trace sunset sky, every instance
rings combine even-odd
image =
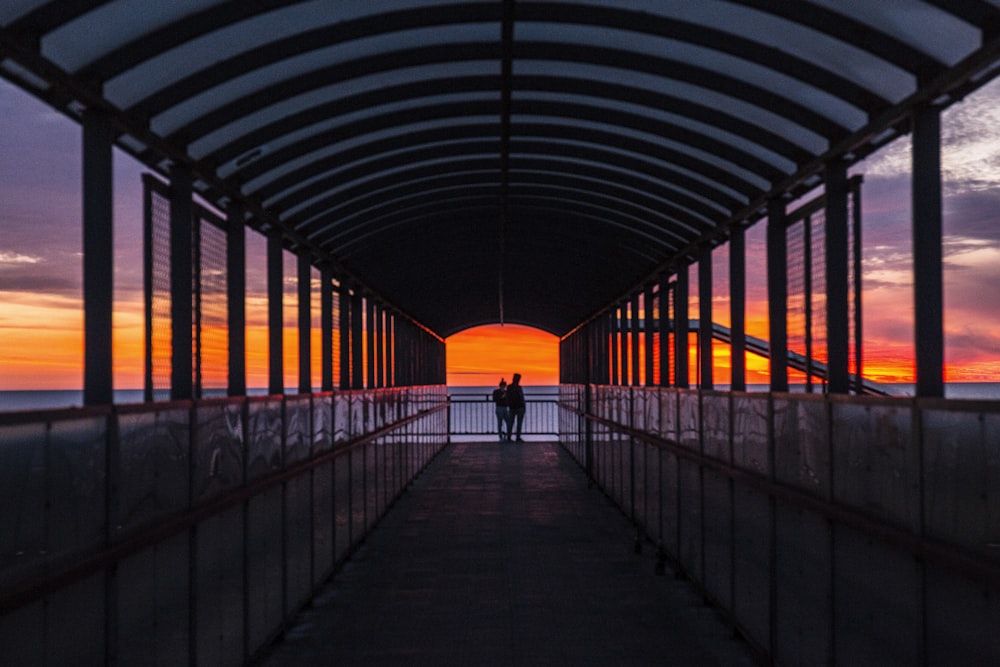
[[[76,389],[82,386],[81,138],[78,125],[0,79],[0,390],[35,389]],[[1000,381],[1000,84],[994,82],[944,113],[944,173],[946,381]],[[866,375],[880,382],[913,382],[913,308],[910,217],[909,140],[905,137],[851,170],[863,175],[865,363]],[[115,388],[142,387],[141,166],[122,152],[115,151]],[[491,385],[520,371],[527,385],[554,384],[558,382],[558,340],[549,334],[511,324],[466,331],[448,339],[448,384]],[[764,274],[764,224],[758,224],[748,232],[748,334],[767,338]],[[263,384],[266,377],[262,271],[248,274],[249,386]],[[713,320],[729,323],[725,250],[714,258],[716,282]],[[290,328],[286,343],[286,385],[295,386],[295,334]],[[264,242],[253,233],[248,235],[248,266],[263,266]],[[716,382],[728,382],[728,350],[716,346]],[[767,382],[766,362],[751,359],[748,382]],[[286,303],[286,322],[295,322],[293,301]],[[292,285],[296,271],[289,257],[285,273]]]

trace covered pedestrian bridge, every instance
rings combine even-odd
[[[0,641],[23,664],[117,663],[240,664],[260,654],[352,553],[407,485],[449,442],[444,337],[486,322],[526,324],[556,334],[560,341],[559,442],[671,567],[690,578],[756,651],[779,664],[986,664],[1000,660],[1000,406],[944,399],[941,113],[1000,72],[1000,5],[985,0],[609,2],[528,0],[341,2],[126,2],[21,0],[0,4],[0,74],[81,124],[85,408],[0,415]],[[916,398],[886,398],[865,375],[860,161],[905,134],[911,142]],[[149,167],[144,181],[145,403],[119,406],[113,402],[113,154],[118,149]],[[265,238],[266,389],[248,388],[248,236]],[[768,331],[748,334],[746,303],[749,278],[766,279]],[[766,228],[766,262],[747,268],[746,234],[757,224]],[[767,358],[768,392],[747,392],[747,355]],[[716,385],[713,349],[725,344],[732,371],[724,392]],[[288,389],[285,345],[295,344],[297,388]],[[725,295],[712,274],[720,251],[728,258]],[[295,337],[285,337],[288,302],[295,303]]]

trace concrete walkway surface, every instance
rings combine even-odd
[[[588,489],[585,473],[557,443],[455,443],[445,449],[394,506],[364,543],[260,663],[268,666],[336,665],[533,666],[758,665],[752,652],[685,581],[676,579],[668,568],[665,576],[655,574],[655,553],[648,544],[638,556],[634,548],[635,531],[628,520],[597,488]]]

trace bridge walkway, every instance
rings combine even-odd
[[[751,650],[685,580],[675,578],[670,570],[657,576],[655,550],[647,543],[637,555],[632,524],[596,487],[588,489],[586,474],[558,444],[551,442],[522,443],[459,443],[449,445],[396,503],[366,541],[260,661],[269,666],[335,664],[366,665],[720,665],[733,666],[758,664]]]

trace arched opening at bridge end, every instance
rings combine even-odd
[[[491,324],[469,328],[445,338],[447,386],[480,387],[493,387],[504,377],[509,383],[514,373],[520,373],[524,386],[551,386],[559,384],[559,337],[537,328],[514,324]]]

